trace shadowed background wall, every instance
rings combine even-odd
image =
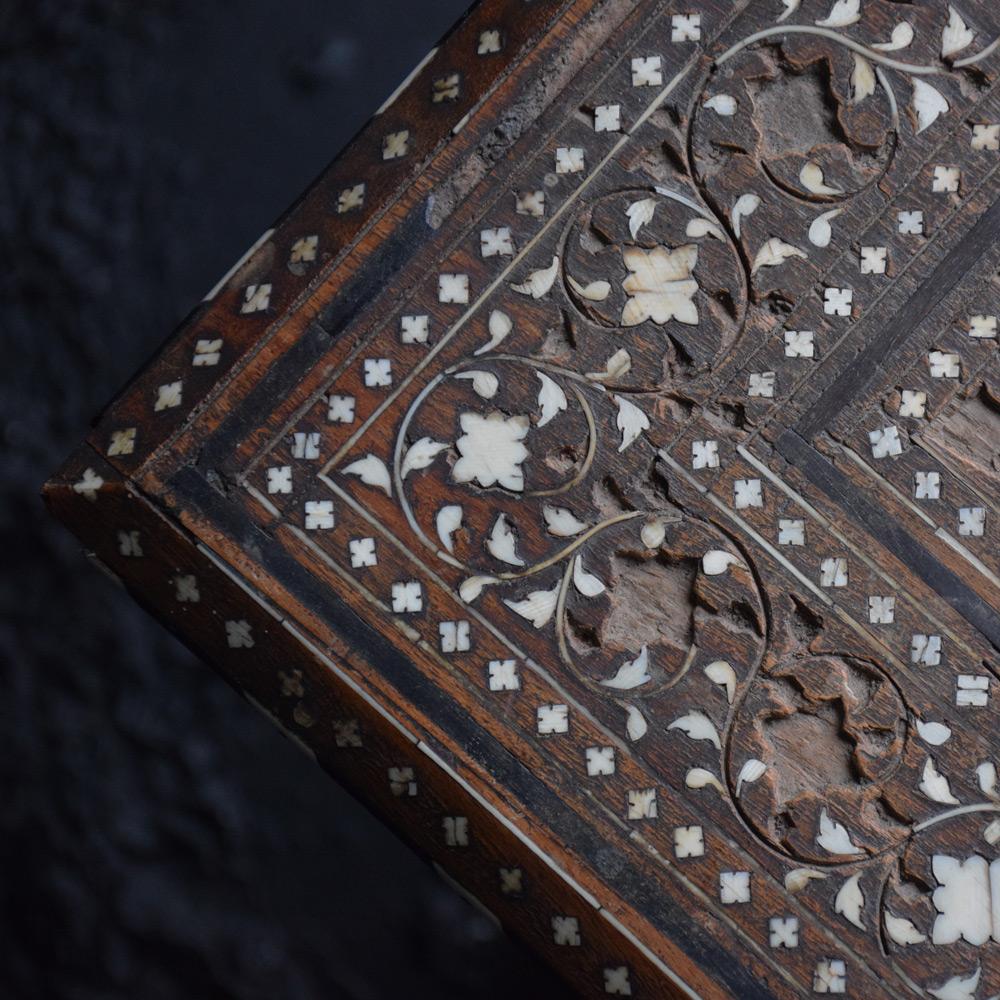
[[[36,492],[100,407],[251,243],[308,184],[461,13],[464,0],[375,0],[359,5],[313,0],[34,0],[0,3],[0,425],[2,429],[2,621],[0,625],[0,995],[6,1000],[227,998],[279,1000],[398,997],[564,997],[564,988],[456,894],[88,563],[66,532],[47,520]]]

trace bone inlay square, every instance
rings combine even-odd
[[[502,46],[501,33],[499,29],[487,29],[480,33],[477,49],[477,55],[486,55],[500,53]]]
[[[440,274],[439,279],[439,285],[438,300],[443,303],[451,303],[466,304],[469,300],[469,277],[465,274]]]
[[[968,321],[969,327],[969,336],[973,338],[992,339],[996,339],[997,335],[998,324],[996,315],[980,314],[970,316]]]
[[[979,151],[1000,151],[1000,124],[977,124],[973,126],[973,132],[971,140],[971,149]]]
[[[924,218],[923,211],[919,210],[907,210],[899,212],[897,216],[898,230],[901,234],[908,235],[922,235],[924,231]]]
[[[399,613],[417,613],[423,609],[423,598],[421,584],[417,581],[400,581],[393,584],[391,589],[392,611]]]
[[[719,880],[719,896],[722,903],[728,905],[749,903],[751,899],[751,877],[749,872],[741,871],[725,871],[720,873]]]
[[[332,423],[343,423],[348,424],[353,422],[355,418],[355,397],[337,394],[331,394],[328,399],[328,408],[327,419]]]
[[[824,311],[829,315],[842,316],[850,316],[852,312],[853,290],[849,288],[825,288],[824,293]]]
[[[699,41],[701,37],[701,15],[692,13],[674,14],[671,19],[671,38],[672,42]]]
[[[594,119],[594,128],[595,132],[618,132],[621,128],[621,109],[619,105],[602,105],[595,108]]]
[[[906,389],[901,391],[901,399],[899,409],[899,415],[902,417],[923,418],[925,414],[927,397],[924,391]]]
[[[734,505],[736,509],[755,508],[760,508],[764,507],[763,488],[760,479],[739,479],[734,482]]]
[[[405,344],[422,344],[428,342],[429,330],[429,316],[425,314],[419,315],[403,315],[400,320],[400,341]]]
[[[797,948],[799,943],[799,920],[795,917],[771,917],[769,921],[769,943],[772,948]]]
[[[408,153],[410,136],[408,130],[402,130],[386,135],[383,141],[382,154],[383,160],[391,160],[403,157]]]
[[[614,748],[609,746],[595,746],[586,748],[586,763],[588,776],[607,776],[615,773],[615,755]]]
[[[707,468],[718,468],[720,464],[718,449],[718,442],[713,440],[697,441],[692,443],[692,468],[696,470]]]
[[[557,174],[566,174],[580,172],[585,169],[584,158],[584,150],[579,147],[558,147],[555,153],[555,168]]]
[[[847,559],[842,557],[833,557],[822,560],[820,568],[820,585],[824,587],[840,588],[848,585],[849,580]]]
[[[936,471],[915,471],[914,492],[915,498],[919,500],[936,499],[940,498],[940,474]]]
[[[888,249],[883,246],[861,246],[860,251],[860,274],[886,274]]]
[[[267,469],[267,492],[270,494],[288,494],[292,492],[292,470],[290,464],[278,467],[272,467]]]
[[[516,661],[512,659],[490,661],[488,665],[488,678],[490,691],[514,691],[520,689],[520,683]]]
[[[819,962],[816,967],[813,980],[813,992],[820,994],[843,994],[847,992],[846,979],[846,965],[844,961],[839,959],[830,959]]]
[[[499,870],[499,880],[501,892],[506,895],[520,895],[523,890],[523,871],[519,868],[507,868],[501,867]]]
[[[631,64],[632,85],[635,87],[662,86],[663,82],[662,65],[662,60],[660,56],[633,57]]]
[[[359,720],[353,718],[346,719],[334,719],[332,725],[335,745],[339,748],[363,748],[363,742]]]
[[[516,212],[519,214],[532,216],[541,218],[544,214],[545,208],[545,195],[544,191],[539,190],[537,191],[524,191],[517,194],[516,199]]]
[[[912,638],[910,659],[912,663],[929,666],[935,666],[941,663],[942,640],[939,635],[914,634]]]
[[[537,710],[537,730],[540,735],[563,734],[569,732],[569,710],[566,704],[549,704],[540,706]]]
[[[371,537],[354,538],[349,541],[349,556],[352,568],[364,568],[374,566],[378,564],[375,539]]]
[[[958,192],[960,180],[960,170],[956,167],[939,165],[934,167],[934,171],[932,185],[932,191],[936,193],[953,193]]]
[[[656,789],[648,788],[627,791],[627,818],[631,820],[648,819],[655,819],[657,814]]]
[[[784,335],[785,347],[785,356],[795,358],[813,358],[815,354],[814,331],[785,331]]]
[[[415,777],[415,773],[413,767],[392,767],[387,770],[391,792],[396,797],[415,797],[418,793],[418,787]]]
[[[578,947],[581,943],[579,924],[578,918],[558,915],[552,917],[551,924],[553,932],[553,940],[555,944],[561,946]]]
[[[756,396],[761,397],[770,398],[774,396],[776,374],[773,372],[762,372],[760,373],[751,373],[748,382],[748,395],[752,397]]]
[[[606,994],[619,996],[633,996],[629,972],[626,966],[604,968],[603,972],[604,990]]]
[[[703,829],[700,825],[678,826],[673,831],[674,853],[678,859],[695,858],[705,856],[705,847]]]
[[[510,229],[506,226],[493,229],[483,229],[480,235],[481,245],[481,255],[485,258],[496,256],[511,256],[515,253]]]
[[[805,523],[804,519],[790,519],[786,518],[779,521],[778,541],[779,545],[785,545],[800,546],[805,545],[806,538],[805,531]]]

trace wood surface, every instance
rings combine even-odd
[[[875,0],[662,3],[483,0],[100,417],[87,441],[45,488],[48,501],[104,567],[343,782],[567,976],[583,996],[981,998],[1000,995],[1000,794],[998,788],[1000,377],[997,352],[1000,101],[996,92],[999,13],[986,1],[904,3]]]

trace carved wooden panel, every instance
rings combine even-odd
[[[659,3],[484,0],[102,416],[87,443],[48,487],[49,502],[118,577],[329,768],[591,995],[984,999],[1000,994],[1000,806],[996,685],[1000,676],[1000,362],[997,351],[1000,128],[996,9],[985,0],[909,3],[872,0]]]

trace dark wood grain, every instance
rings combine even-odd
[[[87,442],[46,488],[52,508],[141,600],[344,782],[566,974],[582,995],[739,997],[986,998],[1000,992],[1000,880],[995,686],[1000,678],[997,211],[1000,116],[990,5],[886,2],[697,4],[483,1],[236,272],[104,413]]]

